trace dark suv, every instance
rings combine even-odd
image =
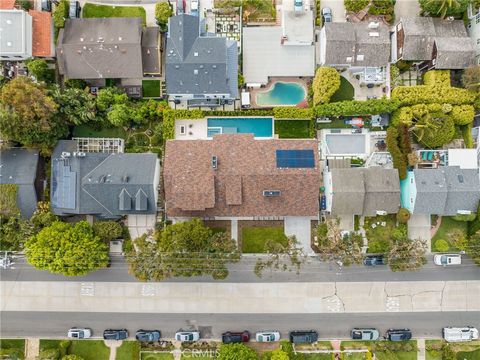
[[[411,339],[412,337],[412,332],[408,329],[389,329],[387,332],[386,338],[391,341],[406,341]]]
[[[161,332],[158,330],[145,330],[141,329],[136,332],[136,339],[141,342],[150,342],[159,341],[161,337]]]
[[[128,331],[125,329],[106,329],[108,330],[104,330],[103,335],[104,340],[124,340],[128,338]]]
[[[310,331],[294,331],[290,332],[289,336],[290,338],[290,342],[295,343],[293,344],[309,343],[313,343],[317,341],[318,339],[318,332],[313,330],[308,330]]]
[[[248,342],[250,339],[250,333],[246,330],[242,332],[226,332],[222,334],[222,341],[224,344],[237,343]]]
[[[387,262],[386,261],[385,257],[382,255],[369,255],[364,258],[363,263],[365,266],[369,266],[386,265]]]

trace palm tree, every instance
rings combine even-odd
[[[438,15],[439,13],[442,18],[445,18],[446,14],[451,10],[459,7],[460,5],[458,1],[459,0],[430,0],[426,3],[430,6],[439,6],[437,13]]]

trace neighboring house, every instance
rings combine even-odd
[[[37,207],[37,191],[35,187],[39,158],[39,154],[38,150],[19,148],[12,148],[0,151],[0,184],[13,184],[17,185],[17,198],[16,200],[17,206],[23,218],[30,218]]]
[[[292,9],[288,10],[286,1],[281,12],[281,26],[252,26],[243,28],[243,73],[247,87],[259,87],[268,83],[270,77],[313,77],[315,69],[314,20],[313,12],[308,9],[297,11],[293,10],[293,1],[291,1]]]
[[[387,213],[396,213],[400,207],[400,187],[398,169],[387,169],[379,167],[372,167],[370,168],[333,168],[324,172],[324,181],[326,201],[326,210],[331,214],[337,216],[347,215],[374,216]]]
[[[406,179],[402,181],[402,207],[406,208],[413,214],[454,216],[460,214],[468,214],[476,211],[480,200],[480,188],[479,173],[478,169],[463,169],[458,166],[446,166],[441,168],[431,169],[416,169],[409,171]]]
[[[50,12],[41,11],[33,10],[29,10],[29,14],[32,18],[32,56],[37,57],[53,58],[55,55],[54,34],[53,36],[54,29],[53,24],[53,20]]]
[[[52,212],[60,216],[79,215],[91,215],[105,219],[117,219],[125,215],[141,215],[156,214],[158,194],[157,189],[160,180],[159,161],[155,153],[121,153],[122,149],[111,146],[116,139],[81,139],[59,141],[52,155],[51,204]],[[101,141],[103,146],[97,146]]]
[[[392,37],[392,61],[396,62],[400,60],[418,62],[420,68],[435,69],[445,69],[460,70],[472,65],[475,61],[475,46],[473,40],[468,36],[463,20],[451,20],[438,18],[422,17],[414,17],[412,18],[402,18],[396,25]]]
[[[467,28],[469,35],[473,41],[475,46],[476,54],[476,63],[480,65],[480,7],[476,9],[473,8],[473,4],[471,4],[468,9],[468,23]]]
[[[360,76],[360,84],[380,84],[386,82],[386,67],[388,66],[390,58],[390,37],[389,30],[386,25],[377,22],[363,23],[326,23],[320,33],[320,65],[334,67],[338,69],[343,69],[348,68],[351,74]]]
[[[169,18],[168,28],[166,60],[166,86],[169,101],[176,104],[181,104],[187,107],[200,107],[204,106],[213,107],[228,104],[233,104],[238,95],[238,51],[236,42],[223,37],[219,37],[205,34],[203,30],[198,16],[182,14]]]
[[[67,78],[72,79],[97,80],[100,85],[105,85],[105,79],[143,79],[144,73],[155,74],[160,74],[160,45],[155,47],[155,43],[160,44],[160,35],[157,27],[142,29],[142,18],[84,18],[82,19],[66,19],[64,30],[60,28],[57,44],[57,56],[59,72]]]
[[[319,133],[321,158],[324,159],[335,157],[347,157],[351,158],[353,157],[365,159],[369,156],[372,150],[371,147],[371,134],[367,129],[363,129],[359,132],[348,129],[322,129]]]

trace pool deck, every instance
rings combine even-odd
[[[256,97],[258,93],[264,93],[270,91],[274,84],[278,82],[289,83],[293,83],[301,85],[305,91],[305,95],[308,96],[308,84],[309,80],[307,78],[289,77],[272,77],[266,86],[261,88],[251,88],[247,89],[250,93],[251,100],[250,100],[252,108],[271,108],[277,106],[294,107],[298,105],[258,105],[256,101]]]

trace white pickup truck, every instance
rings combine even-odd
[[[465,342],[479,339],[479,332],[476,328],[469,326],[463,327],[447,327],[443,328],[443,335],[444,339],[448,342]]]

